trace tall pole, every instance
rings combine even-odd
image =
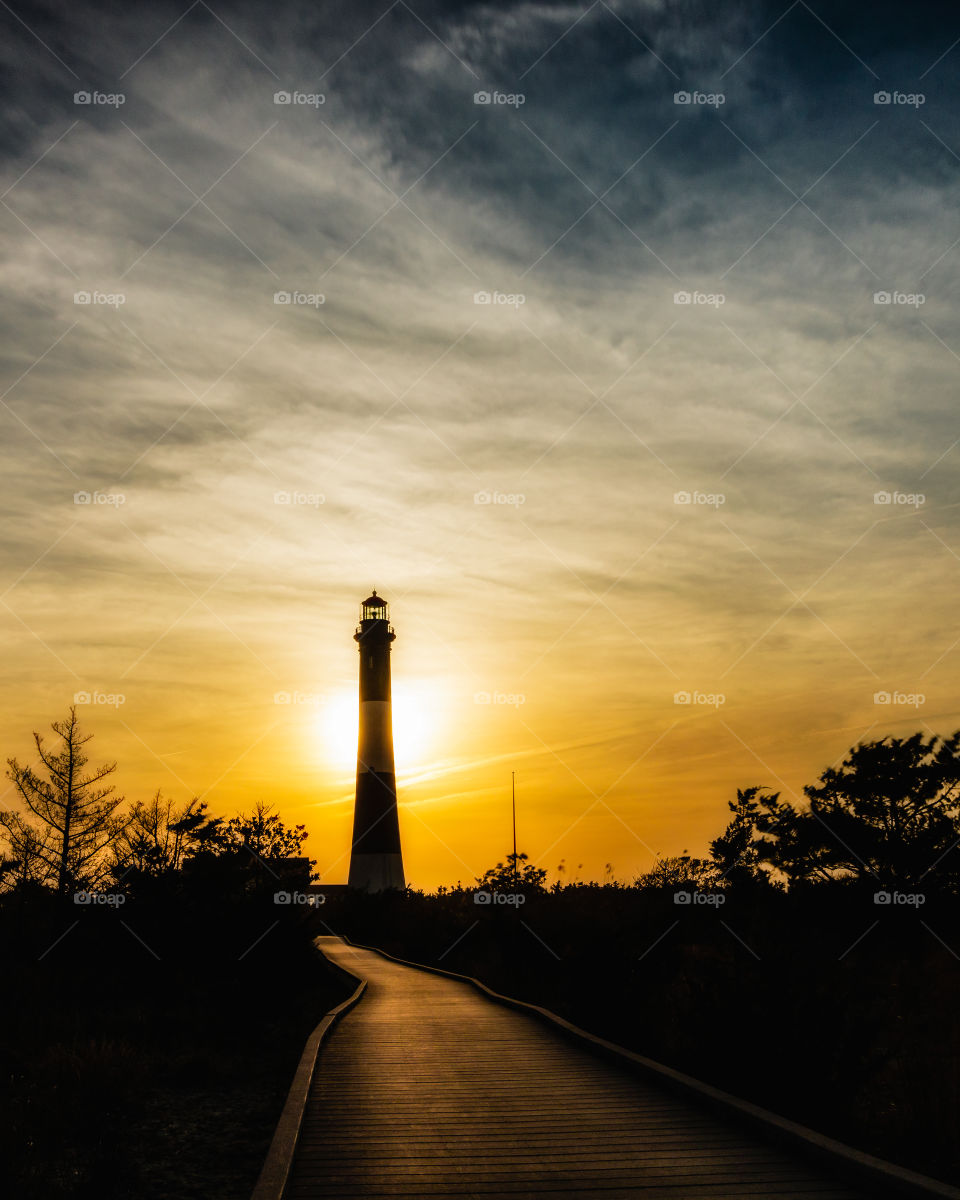
[[[514,885],[516,889],[518,874],[517,848],[516,829],[516,808],[515,785],[515,771],[512,771],[512,813],[513,835],[513,855]]]

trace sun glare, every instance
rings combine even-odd
[[[396,684],[393,689],[393,731],[396,769],[399,775],[409,774],[422,768],[437,747],[437,720],[441,707],[438,697],[429,685],[412,682]],[[356,766],[359,714],[358,690],[354,687],[329,694],[318,713],[317,729],[322,757],[332,768],[350,774]]]

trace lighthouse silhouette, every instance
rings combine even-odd
[[[359,645],[359,730],[354,824],[348,886],[373,891],[405,887],[398,819],[392,726],[390,650],[396,635],[390,624],[387,604],[375,591],[361,604],[360,621],[354,636]]]

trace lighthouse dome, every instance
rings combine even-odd
[[[362,602],[360,612],[361,622],[375,621],[385,623],[389,621],[389,614],[387,602],[374,591],[370,596]]]

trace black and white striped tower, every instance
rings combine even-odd
[[[360,659],[359,684],[359,736],[353,838],[348,883],[350,887],[374,891],[405,887],[398,818],[393,744],[390,658],[391,644],[396,636],[390,624],[387,604],[375,591],[362,603],[359,625],[354,636],[359,645]]]

